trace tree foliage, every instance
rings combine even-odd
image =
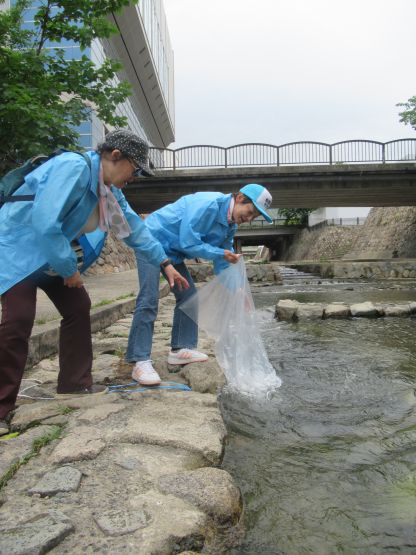
[[[410,125],[416,130],[416,96],[412,96],[406,103],[400,103],[396,105],[398,106],[406,108],[406,109],[398,114],[401,115],[400,122]]]
[[[279,215],[285,217],[285,225],[306,225],[308,222],[308,215],[314,210],[310,208],[279,208]]]
[[[98,68],[84,52],[96,38],[106,38],[117,31],[105,17],[111,12],[116,12],[129,4],[129,0],[44,0],[35,9],[34,30],[22,30],[24,10],[30,6],[30,0],[18,0],[12,9],[0,12],[0,175],[32,155],[42,152],[49,152],[57,148],[76,148],[79,137],[74,128],[91,115],[93,109],[101,120],[114,126],[122,126],[126,124],[125,118],[114,115],[115,107],[130,95],[130,85],[125,82],[119,82],[114,79],[121,66],[120,62],[108,59]],[[81,58],[76,60],[65,59],[65,50],[61,47],[64,40],[76,41],[81,49]]]

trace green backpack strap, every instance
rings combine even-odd
[[[33,201],[36,195],[15,195],[13,194],[24,182],[26,176],[38,167],[50,159],[66,152],[74,152],[82,156],[87,163],[90,170],[91,170],[91,161],[87,154],[75,151],[70,151],[63,149],[58,149],[49,155],[49,156],[41,154],[34,157],[28,160],[23,164],[7,173],[0,181],[0,208],[7,202],[29,201]]]

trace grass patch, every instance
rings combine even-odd
[[[115,301],[104,299],[99,302],[93,305],[92,308],[95,308],[104,306],[110,304]]]
[[[102,307],[120,300],[121,300],[136,296],[134,292],[130,292],[130,293],[119,296],[114,299],[104,299],[92,305],[92,308]]]
[[[114,356],[116,356],[122,359],[124,358],[125,351],[123,350],[125,349],[117,348],[114,352]]]
[[[71,413],[78,409],[76,409],[72,407],[66,406],[59,406],[58,409],[59,413],[62,415],[70,414]]]
[[[122,300],[133,296],[137,296],[136,295],[134,292],[130,292],[130,293],[122,295],[116,298],[116,300]]]
[[[52,431],[34,440],[33,442],[31,451],[14,463],[6,472],[0,479],[0,491],[5,487],[8,482],[22,466],[28,463],[33,457],[37,456],[40,451],[43,447],[47,445],[54,440],[59,438],[61,431],[61,427],[55,425]]]

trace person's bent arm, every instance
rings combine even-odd
[[[176,284],[180,290],[189,288],[188,281],[170,264],[163,266],[163,263],[169,260],[166,255],[162,246],[151,234],[145,225],[141,217],[133,211],[122,192],[117,189],[114,193],[132,230],[131,235],[125,238],[124,242],[138,253],[145,257],[152,265],[162,265],[170,287],[173,288]]]
[[[131,234],[122,240],[138,254],[143,256],[151,264],[158,266],[168,258],[160,242],[152,236],[141,217],[131,208],[124,195],[120,190],[113,187],[111,190],[116,198],[126,218],[131,229]]]

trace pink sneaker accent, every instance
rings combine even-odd
[[[183,365],[195,362],[204,362],[208,360],[208,356],[205,354],[194,350],[183,348],[176,352],[170,352],[168,356],[168,364],[177,365]]]
[[[145,386],[160,385],[161,381],[160,377],[153,367],[151,359],[146,361],[140,361],[136,362],[132,374],[132,378],[140,384]]]

